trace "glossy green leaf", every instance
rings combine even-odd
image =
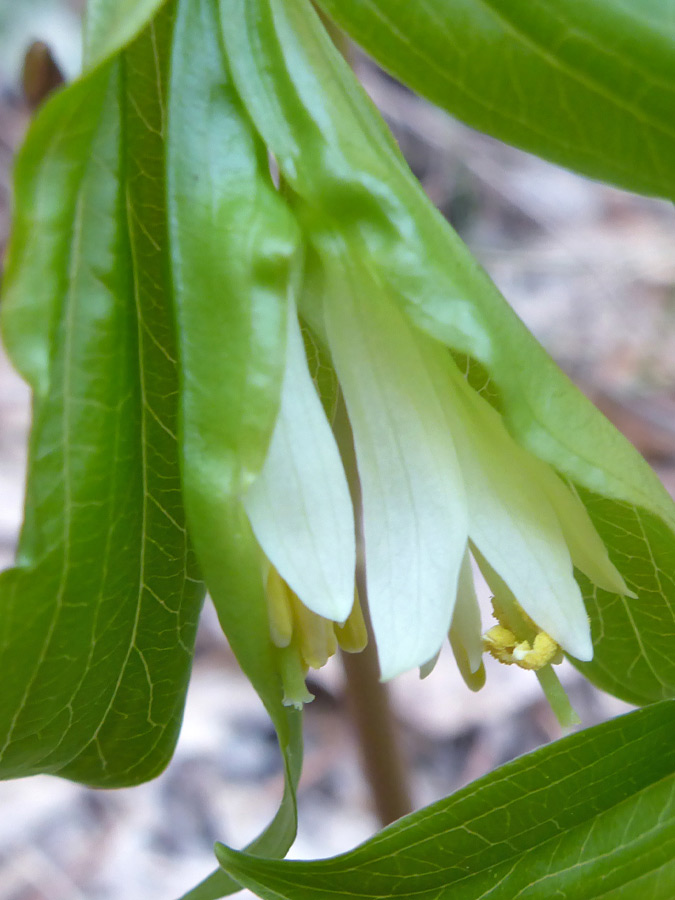
[[[221,26],[235,81],[245,104],[286,179],[297,214],[328,274],[345,266],[341,254],[360,259],[374,283],[404,310],[412,323],[468,360],[469,378],[500,411],[511,436],[577,486],[616,566],[639,598],[635,601],[587,588],[586,597],[593,621],[595,658],[583,671],[616,694],[641,703],[671,697],[675,691],[675,656],[665,650],[675,635],[675,587],[670,576],[675,550],[675,506],[651,470],[635,450],[574,387],[525,328],[440,214],[433,208],[409,170],[375,110],[308,4],[287,0],[221,0]]]
[[[671,900],[675,880],[675,708],[668,701],[577,734],[514,761],[442,801],[402,819],[349,853],[316,862],[259,860],[218,845],[217,854],[225,870],[264,900],[335,900],[339,898],[398,898],[402,900],[549,900],[554,897],[581,900],[628,900],[639,896],[655,900]]]
[[[672,112],[675,107],[675,21],[669,0],[426,0],[422,4],[404,0],[319,0],[323,9],[394,75],[471,126],[582,173],[639,192],[675,198],[675,129]]]
[[[285,763],[286,789],[280,812],[266,833],[250,848],[252,852],[283,855],[295,836],[295,792],[301,759],[300,714],[283,706],[278,656],[270,640],[260,552],[240,499],[262,466],[278,412],[286,346],[286,317],[289,294],[298,285],[299,241],[296,223],[271,182],[266,153],[243,110],[228,75],[218,35],[216,0],[180,0],[170,86],[168,181],[172,250],[181,369],[183,484],[191,536],[222,626],[243,669],[264,702],[276,728]],[[187,896],[195,900],[219,897],[239,889],[220,870]]]
[[[171,18],[165,14],[112,66],[94,73],[51,100],[31,131],[17,167],[17,195],[21,210],[15,220],[3,302],[3,323],[9,352],[32,381],[36,401],[30,451],[26,514],[16,567],[0,576],[0,665],[12,675],[5,683],[0,704],[0,772],[4,778],[50,771],[93,785],[112,786],[135,783],[156,775],[170,759],[180,724],[202,591],[188,542],[181,500],[177,429],[178,382],[167,252],[163,172],[163,94]],[[56,136],[43,143],[50,122],[57,121]]]
[[[8,249],[3,280],[2,326],[5,345],[14,365],[31,386],[37,403],[48,394],[50,384],[52,347],[68,286],[69,270],[65,262],[70,256],[76,207],[85,204],[80,187],[86,172],[90,172],[92,147],[101,128],[105,105],[112,100],[108,131],[112,130],[109,153],[115,168],[119,168],[119,111],[115,110],[116,98],[110,84],[110,67],[89,76],[56,95],[40,110],[16,159],[14,170],[14,208],[12,238]]]
[[[168,0],[88,0],[84,22],[84,60],[86,68],[92,69],[113,56],[130,43],[148,24],[160,8]]]

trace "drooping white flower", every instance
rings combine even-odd
[[[298,706],[312,699],[303,682],[308,667],[321,668],[339,645],[346,651],[357,652],[365,647],[366,631],[360,605],[355,595],[355,533],[354,514],[349,489],[337,445],[309,371],[303,339],[295,307],[291,304],[288,312],[286,358],[278,416],[262,471],[241,500],[264,555],[262,574],[267,598],[271,640],[279,649],[286,702]]]
[[[292,590],[308,608],[318,615],[337,622],[346,621],[353,604],[355,571],[355,534],[353,509],[346,478],[337,445],[309,372],[302,335],[295,308],[288,311],[286,364],[281,393],[280,409],[263,469],[243,499],[254,533],[269,560]]]
[[[617,593],[629,593],[578,497],[549,466],[518,445],[508,432],[498,412],[470,386],[446,348],[414,327],[380,287],[346,266],[328,280],[323,305],[325,336],[345,401],[352,433],[361,492],[368,608],[384,680],[413,667],[430,668],[448,633],[463,676],[475,688],[483,682],[482,653],[485,646],[502,660],[535,669],[548,664],[563,650],[582,661],[593,658],[589,621],[573,571],[575,565],[600,587]],[[348,486],[335,440],[308,371],[300,329],[293,309],[288,329],[288,357],[279,416],[263,471],[243,501],[263,551],[293,596],[316,617],[343,624],[353,607],[355,558],[354,519]],[[472,552],[494,593],[501,631],[483,639],[468,553]],[[311,629],[296,610],[296,631]],[[303,664],[313,663],[308,649]]]

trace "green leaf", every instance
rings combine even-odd
[[[427,0],[423,4],[404,0],[319,0],[321,7],[390,72],[429,99],[472,126],[522,148],[580,172],[638,192],[675,198],[675,130],[672,113],[675,103],[675,27],[671,4],[662,0],[585,0]]]
[[[575,572],[587,602],[596,649],[592,664],[574,664],[601,688],[637,705],[646,701],[672,697],[675,683],[675,657],[672,650],[675,631],[675,577],[673,567],[673,535],[670,524],[647,510],[632,504],[610,501],[596,493],[580,489],[579,493],[602,539],[612,552],[612,557],[619,570],[629,574],[630,587],[639,595],[634,599],[607,593],[596,588],[579,572]]]
[[[70,256],[76,206],[85,204],[80,189],[85,173],[92,173],[91,149],[103,125],[104,107],[110,103],[108,132],[112,131],[108,153],[117,169],[119,113],[114,110],[117,101],[110,87],[111,69],[107,67],[72,85],[68,90],[60,92],[41,108],[17,157],[14,170],[14,210],[12,234],[3,280],[2,330],[5,343],[14,365],[31,386],[37,403],[48,393],[50,383],[52,347],[69,281],[69,269],[64,263]],[[89,174],[88,188],[95,187]]]
[[[101,787],[132,784],[155,776],[169,761],[178,733],[191,661],[196,622],[203,595],[188,542],[181,501],[176,429],[178,380],[167,254],[163,172],[163,79],[172,20],[164,14],[119,61],[92,74],[51,101],[29,135],[17,169],[19,211],[15,222],[2,307],[8,351],[32,381],[36,400],[30,452],[26,515],[16,567],[0,576],[0,664],[9,672],[0,703],[0,773],[7,778],[48,771]],[[50,121],[57,125],[56,136],[48,137]]]
[[[316,862],[259,860],[218,845],[217,854],[224,869],[264,900],[333,900],[340,897],[383,898],[395,897],[401,900],[514,900],[548,900],[554,898],[625,900],[641,895],[652,900],[671,900],[675,865],[675,710],[672,702],[666,702],[579,733],[512,762],[444,800],[404,818],[349,853]]]
[[[675,656],[665,650],[675,633],[675,585],[669,575],[675,552],[675,507],[660,482],[636,451],[567,379],[519,320],[452,229],[434,209],[409,170],[378,115],[308,4],[283,0],[230,0],[221,3],[221,26],[235,82],[246,107],[280,167],[298,215],[318,257],[324,259],[326,272],[344,269],[345,259],[359,259],[375,284],[403,309],[412,323],[468,361],[469,379],[501,413],[513,438],[577,486],[616,566],[639,598],[630,600],[587,588],[586,595],[593,621],[595,657],[584,669],[588,676],[624,698],[643,703],[672,697],[675,692]],[[340,280],[332,286],[339,294]]]
[[[160,9],[168,0],[88,0],[84,22],[84,61],[86,69],[93,69],[116,54],[138,36]]]
[[[168,181],[172,251],[181,369],[183,484],[190,531],[204,576],[224,630],[242,668],[261,697],[275,725],[285,763],[286,785],[283,803],[271,827],[250,847],[251,852],[282,855],[295,837],[295,792],[301,761],[301,716],[283,706],[278,654],[270,640],[260,552],[241,502],[242,494],[262,467],[278,410],[286,347],[286,317],[289,292],[295,291],[299,272],[299,241],[296,223],[271,182],[265,148],[256,136],[231,83],[219,41],[216,0],[180,0],[170,85]],[[219,870],[187,896],[194,900],[219,897],[240,889]]]

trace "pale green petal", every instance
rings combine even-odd
[[[355,546],[354,517],[348,486],[334,437],[309,374],[301,333],[295,310],[290,308],[288,319],[287,357],[279,414],[262,471],[243,499],[253,530],[264,552],[286,582],[311,611],[341,623],[348,617],[354,600]]]
[[[597,587],[610,592],[635,597],[634,593],[628,589],[622,576],[610,560],[605,546],[596,530],[584,505],[578,497],[548,465],[537,459],[533,459],[533,477],[540,482],[555,510],[574,565],[588,577]]]
[[[453,614],[449,636],[451,645],[460,670],[465,679],[480,669],[483,657],[481,616],[475,589],[468,548],[464,553],[459,576],[456,605]]]
[[[419,675],[421,680],[427,678],[433,671],[437,663],[440,656],[440,648],[432,658],[419,667]]]
[[[581,660],[591,660],[593,651],[589,623],[580,590],[573,576],[573,569],[568,548],[556,514],[547,496],[530,476],[528,466],[523,464],[522,451],[507,432],[495,410],[469,387],[448,356],[434,347],[428,351],[436,354],[439,376],[445,369],[448,394],[446,415],[453,433],[467,488],[470,539],[505,582],[527,614],[569,653]]]
[[[497,605],[499,612],[499,624],[503,625],[520,638],[532,643],[536,637],[537,631],[536,626],[523,616],[522,610],[512,592],[497,572],[492,568],[476,546],[472,544],[471,550],[481,572],[493,595],[493,606]]]
[[[438,651],[449,629],[460,566],[467,537],[467,514],[462,479],[452,441],[427,366],[410,325],[366,273],[341,269],[328,273],[325,313],[327,336],[345,399],[353,434],[362,493],[368,601],[383,680],[427,662]]]

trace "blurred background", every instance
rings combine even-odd
[[[491,274],[515,309],[563,368],[653,464],[669,489],[675,491],[675,216],[669,204],[632,196],[588,181],[469,130],[403,89],[364,57],[356,56],[355,69],[388,121],[422,185]],[[184,725],[175,758],[165,773],[153,782],[131,790],[93,791],[51,777],[0,783],[0,900],[172,900],[213,869],[212,844],[217,839],[241,847],[271,820],[281,795],[282,775],[274,734],[265,713],[228,650],[209,606],[202,620]],[[414,673],[396,680],[389,688],[403,755],[409,767],[409,790],[416,807],[432,802],[512,758],[561,735],[532,674],[488,663],[487,686],[477,695],[467,692],[445,650],[434,673],[422,683]],[[300,828],[291,856],[302,858],[326,856],[348,849],[377,830],[378,822],[362,771],[340,660],[334,660],[312,680],[316,700],[306,709],[306,761],[299,794]],[[75,0],[0,0],[0,265],[11,223],[11,160],[32,114],[20,82],[24,56],[31,41],[44,40],[67,79],[76,76],[80,62],[80,3]],[[0,562],[9,566],[20,523],[30,398],[25,387],[0,355]],[[560,675],[586,727],[629,708],[592,688],[564,664]]]

